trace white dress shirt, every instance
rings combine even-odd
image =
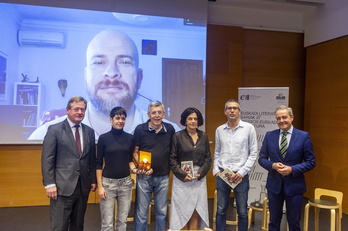
[[[224,169],[228,168],[232,171],[237,172],[243,177],[248,174],[251,170],[256,161],[258,152],[257,141],[257,137],[255,129],[253,125],[249,123],[240,120],[238,126],[233,130],[228,126],[228,122],[220,126],[216,129],[215,140],[216,140],[214,157],[213,174],[214,175],[220,171],[220,168]]]

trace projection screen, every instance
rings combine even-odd
[[[106,30],[124,33],[134,42],[139,56],[138,65],[141,75],[136,87],[133,105],[129,112],[134,113],[135,120],[124,129],[131,133],[136,125],[146,120],[146,113],[149,102],[156,100],[164,102],[166,113],[166,120],[175,125],[178,130],[183,127],[179,124],[181,112],[188,107],[196,107],[205,115],[205,78],[206,44],[206,20],[187,17],[168,17],[145,14],[123,13],[110,10],[91,10],[61,7],[30,5],[0,2],[0,140],[0,144],[29,143],[41,143],[48,125],[61,121],[66,118],[66,105],[71,96],[83,96],[88,102],[87,109],[93,108],[92,96],[87,91],[90,84],[87,80],[88,65],[87,48],[91,40],[99,33]],[[95,129],[97,137],[111,128],[106,111],[102,114],[95,105],[94,110],[89,111],[83,122]],[[120,81],[118,87],[129,87],[126,81]]]

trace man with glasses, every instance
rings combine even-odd
[[[227,122],[216,129],[216,138],[214,158],[213,173],[216,178],[217,199],[218,199],[216,218],[216,231],[226,231],[226,217],[229,201],[229,197],[232,188],[219,176],[226,168],[235,173],[234,175],[230,177],[229,181],[235,184],[238,184],[233,190],[236,201],[237,212],[238,216],[238,231],[247,231],[248,227],[248,219],[247,206],[249,186],[249,174],[257,158],[257,138],[255,129],[252,124],[245,122],[240,119],[240,115],[241,111],[239,103],[235,99],[230,99],[225,104],[225,108],[224,112],[227,118]]]
[[[141,151],[150,152],[151,154],[151,168],[147,170],[135,168],[131,170],[137,174],[136,189],[136,203],[135,208],[134,231],[143,231],[147,230],[148,211],[152,193],[154,193],[154,204],[156,216],[155,230],[160,231],[166,230],[166,220],[168,197],[169,174],[170,170],[169,165],[169,157],[172,137],[175,132],[174,127],[170,124],[162,121],[165,114],[164,105],[157,101],[149,103],[148,110],[148,121],[137,126],[134,132],[134,140],[135,146],[134,157],[135,161],[139,163],[139,155]]]

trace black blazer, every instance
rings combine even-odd
[[[58,195],[65,196],[69,196],[73,193],[79,179],[80,177],[82,195],[86,196],[90,191],[91,184],[96,184],[96,157],[95,134],[93,129],[86,125],[82,124],[83,144],[83,152],[81,156],[79,155],[73,134],[67,119],[59,123],[49,126],[48,130],[43,142],[42,156],[41,163],[42,169],[43,183],[45,186],[51,184],[56,184],[58,193]]]

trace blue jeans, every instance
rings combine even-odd
[[[137,175],[136,188],[136,200],[134,222],[134,231],[147,231],[147,223],[149,204],[151,199],[152,191],[154,194],[154,204],[156,220],[155,227],[155,231],[162,231],[166,230],[166,217],[167,213],[168,193],[169,177],[168,175],[162,176],[155,176]]]
[[[235,187],[234,192],[236,203],[238,218],[238,231],[247,231],[248,227],[248,215],[247,206],[249,186],[249,176],[247,175],[243,177],[242,182]],[[219,177],[216,177],[217,200],[218,200],[217,204],[216,223],[216,231],[226,231],[226,218],[229,201],[230,191],[231,193],[231,187],[226,183]]]
[[[107,198],[106,200],[100,199],[101,223],[101,231],[114,231],[113,223],[114,219],[115,200],[117,200],[117,220],[116,231],[126,231],[126,224],[129,211],[131,203],[131,199],[132,181],[130,176],[124,178],[118,179],[107,178],[103,177],[102,182],[104,188],[106,192]]]

